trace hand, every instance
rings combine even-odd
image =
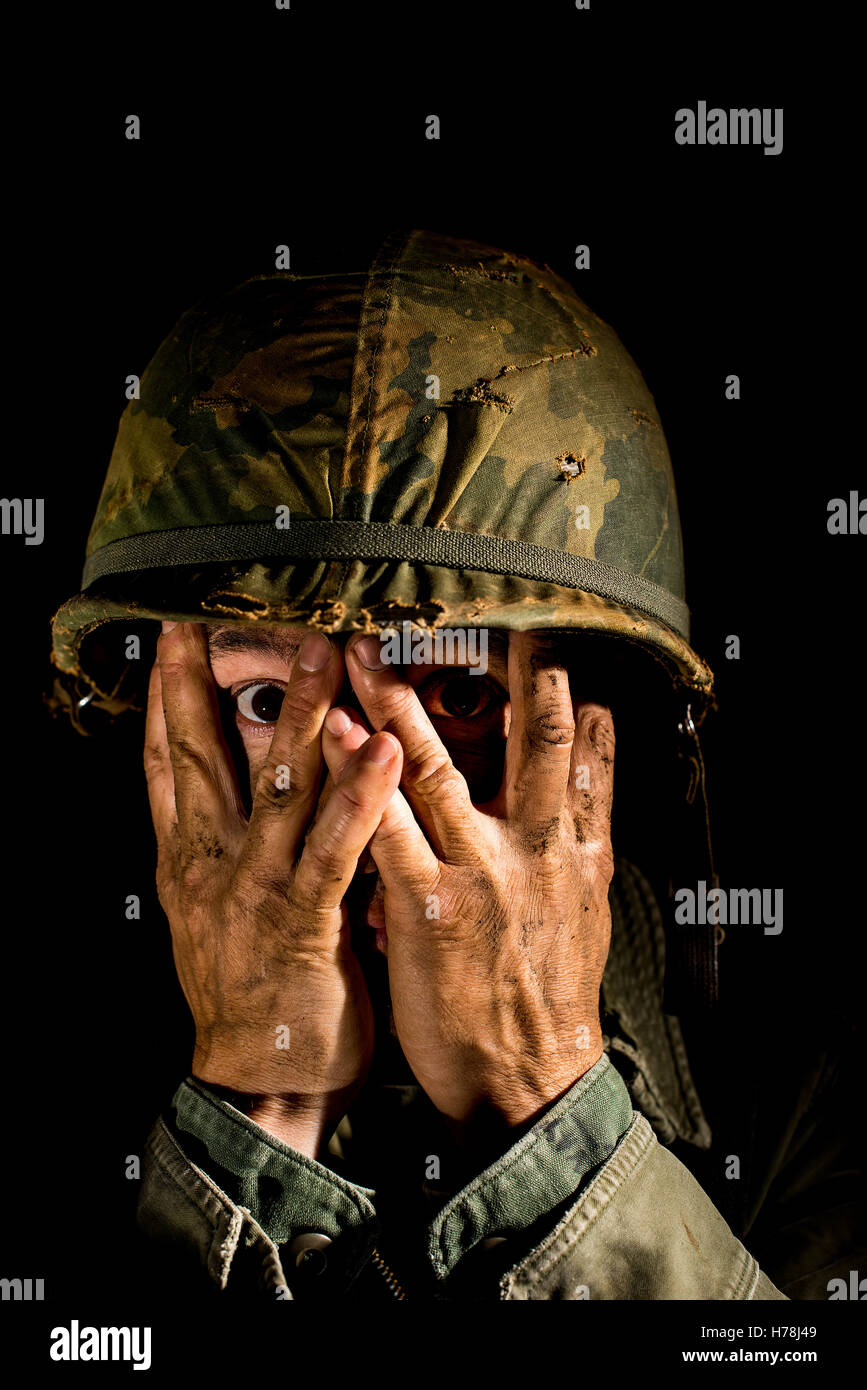
[[[502,786],[493,801],[476,806],[410,684],[392,666],[368,671],[359,659],[356,639],[347,644],[346,660],[351,682],[373,728],[395,733],[404,750],[402,789],[392,799],[370,844],[383,883],[390,989],[396,1029],[405,1055],[420,1085],[458,1133],[481,1115],[509,1128],[524,1125],[568,1090],[602,1055],[599,991],[610,939],[609,886],[613,872],[610,820],[613,790],[614,729],[609,709],[595,703],[572,704],[567,673],[549,638],[512,631],[509,644],[510,721]],[[580,786],[586,769],[590,788]]]
[[[251,1118],[314,1157],[365,1078],[373,1052],[373,1014],[360,968],[349,944],[344,895],[400,776],[401,750],[389,734],[371,737],[358,722],[339,741],[322,725],[344,677],[342,653],[319,634],[309,634],[293,667],[267,760],[258,777],[248,824],[222,728],[204,628],[195,624],[166,625],[150,681],[144,762],[158,847],[157,887],[171,927],[175,965],[197,1029],[192,1073],[200,1080],[241,1093]],[[324,750],[334,782],[320,799]],[[304,670],[301,662],[318,653],[327,659],[319,670]]]

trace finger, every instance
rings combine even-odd
[[[571,770],[572,792],[570,798],[576,830],[580,840],[605,844],[610,841],[611,815],[613,800],[615,733],[610,709],[602,705],[588,702],[576,705],[576,727]]]
[[[367,740],[347,761],[327,805],[308,834],[295,876],[295,890],[298,900],[320,909],[338,908],[356,872],[359,857],[376,829],[384,809],[398,786],[402,762],[400,745],[392,735],[379,733]]]
[[[383,812],[379,825],[370,842],[371,855],[381,876],[386,889],[402,896],[415,898],[435,891],[440,876],[440,865],[413,813],[405,797],[397,789]]]
[[[145,724],[144,763],[150,808],[156,836],[159,857],[167,862],[176,857],[179,838],[171,760],[162,702],[160,665],[155,661],[150,674]]]
[[[511,719],[506,745],[504,777],[501,794],[508,818],[517,820],[530,830],[542,830],[556,822],[566,808],[571,754],[574,736],[574,718],[567,671],[551,637],[528,632],[511,631],[509,635],[508,668]]]
[[[329,770],[332,789],[352,755],[371,737],[371,733],[357,713],[344,707],[337,706],[327,712],[322,733],[322,749],[326,764]],[[322,805],[323,796],[319,796]]]
[[[357,712],[349,707],[336,706],[327,713],[322,732],[322,748],[328,774],[320,792],[314,822],[319,819],[334,792],[335,784],[352,754],[370,738],[371,732]],[[358,870],[364,873],[377,872],[367,846],[359,857]]]
[[[159,636],[157,654],[160,670],[163,706],[174,784],[174,794],[182,849],[189,850],[207,840],[210,853],[234,837],[243,823],[243,805],[234,768],[223,733],[215,681],[210,667],[205,627],[199,623],[179,623]]]
[[[396,735],[403,749],[403,774],[401,784],[411,805],[441,858],[453,863],[474,863],[478,861],[479,816],[472,803],[465,778],[456,768],[410,683],[392,666],[382,664],[379,658],[381,648],[379,637],[353,638],[347,645],[347,667],[352,685],[373,728],[387,730]]]
[[[319,796],[323,770],[321,732],[324,720],[343,682],[343,663],[339,649],[320,632],[307,633],[295,659],[265,764],[257,777],[247,839],[243,853],[244,862],[252,868],[288,869],[296,863]]]

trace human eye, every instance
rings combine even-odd
[[[278,719],[285,692],[285,687],[273,680],[260,680],[235,689],[230,692],[236,708],[239,725],[243,728],[252,726],[262,728],[271,727]]]
[[[497,713],[507,697],[505,692],[496,681],[488,677],[469,674],[467,668],[440,672],[426,679],[421,685],[418,692],[421,703],[432,718],[453,719],[479,719]]]

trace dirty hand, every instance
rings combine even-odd
[[[370,848],[383,882],[391,1001],[400,1045],[420,1085],[459,1136],[491,1126],[511,1128],[524,1125],[568,1090],[602,1055],[599,992],[610,939],[609,886],[613,872],[610,821],[613,790],[614,728],[609,709],[596,703],[572,703],[567,672],[548,638],[512,631],[509,642],[508,673],[511,708],[502,785],[494,800],[476,806],[411,686],[395,668],[364,669],[355,639],[345,649],[351,682],[373,729],[395,733],[403,748],[402,787],[385,810]]]
[[[400,777],[401,750],[387,733],[371,738],[360,724],[338,741],[322,725],[343,680],[343,659],[338,649],[313,633],[307,637],[292,672],[267,760],[257,780],[249,822],[245,814],[231,758],[224,739],[204,628],[196,624],[165,625],[151,678],[144,759],[158,848],[157,887],[171,927],[175,965],[197,1029],[192,1073],[203,1082],[231,1089],[253,1120],[314,1158],[365,1077],[373,1052],[373,1015],[363,976],[349,944],[344,895]],[[323,750],[328,754],[333,783],[319,804]],[[328,657],[320,670],[304,670],[301,663],[318,652]]]

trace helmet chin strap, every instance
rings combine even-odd
[[[668,956],[665,984],[665,1010],[676,1013],[697,1008],[704,1010],[713,1009],[719,1003],[719,966],[718,951],[722,930],[717,924],[697,922],[685,924],[674,921],[674,893],[679,889],[693,886],[691,877],[698,869],[708,891],[720,887],[713,854],[705,768],[698,731],[691,714],[691,705],[687,704],[685,715],[678,725],[678,756],[688,773],[688,783],[681,812],[677,843],[682,850],[673,872],[688,875],[670,883],[670,898],[668,906]]]

